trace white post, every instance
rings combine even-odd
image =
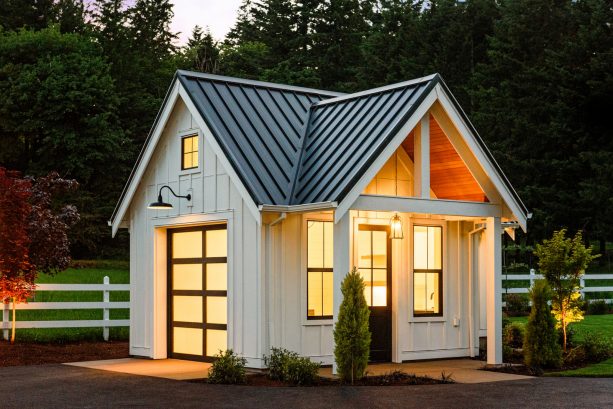
[[[334,234],[333,238],[334,242],[333,257],[333,304],[334,308],[333,313],[333,317],[334,327],[336,325],[342,299],[341,284],[346,275],[348,274],[351,268],[350,250],[351,234],[351,227],[350,217],[351,211],[347,211],[343,217],[334,225]],[[337,366],[335,360],[333,362],[333,374],[337,374]]]
[[[9,303],[3,303],[3,317],[2,321],[3,327],[3,336],[4,340],[8,341],[9,339]]]
[[[486,225],[486,236],[488,253],[486,263],[486,303],[487,337],[487,365],[493,365],[501,364],[503,362],[502,355],[502,282],[501,232],[501,222],[500,217],[488,217]]]
[[[414,195],[417,197],[428,199],[430,198],[430,125],[429,127],[430,116],[429,112],[422,117],[419,128],[414,134]]]
[[[110,292],[107,288],[103,292],[103,302],[105,303],[109,303],[110,301]],[[103,320],[105,321],[109,321],[109,311],[108,304],[103,310]],[[103,337],[105,341],[109,341],[109,327],[107,326],[103,328]],[[103,283],[106,287],[110,284],[110,280],[108,276],[104,276]]]
[[[530,269],[530,288],[532,288],[534,284],[535,279],[535,275],[536,273],[534,268]]]
[[[581,276],[580,281],[580,291],[582,299],[585,300],[585,294],[584,290],[585,286],[585,281],[583,276]]]

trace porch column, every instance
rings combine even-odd
[[[430,124],[430,115],[428,111],[422,118],[419,126],[414,135],[414,194],[416,197],[428,199],[430,198]]]
[[[486,272],[486,306],[487,328],[487,364],[495,365],[503,363],[502,350],[502,289],[501,278],[502,268],[501,245],[501,222],[500,217],[487,217],[485,236],[487,241]]]
[[[334,239],[333,260],[333,286],[334,290],[333,295],[333,321],[335,327],[336,325],[342,299],[341,286],[342,281],[349,272],[351,268],[350,252],[351,250],[350,244],[351,240],[350,215],[351,211],[347,211],[344,215],[338,222],[334,224],[334,231],[333,235]],[[333,373],[337,374],[337,366],[333,355]]]

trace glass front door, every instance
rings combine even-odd
[[[356,250],[358,270],[365,283],[365,297],[370,310],[369,326],[371,333],[371,339],[370,362],[391,361],[391,264],[391,241],[389,237],[389,227],[384,225],[359,225],[356,238],[357,242]]]
[[[168,319],[169,323],[168,344],[170,357],[197,360],[210,360],[221,350],[227,350],[227,229],[225,223],[200,227],[170,230],[168,234],[169,275],[168,280],[169,293],[168,298]]]

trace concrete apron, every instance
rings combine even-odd
[[[446,376],[450,375],[453,380],[458,383],[479,383],[516,380],[529,379],[533,377],[527,376],[480,370],[485,367],[485,362],[476,360],[466,359],[450,359],[448,360],[438,360],[402,363],[401,364],[391,363],[372,364],[367,367],[367,371],[368,375],[383,375],[395,371],[402,371],[408,374],[412,374],[430,377],[436,379],[440,379],[443,372]],[[320,369],[320,376],[333,378],[332,369],[329,367]]]
[[[444,360],[426,361],[397,364],[392,363],[372,364],[368,366],[367,371],[368,375],[381,375],[398,370],[410,374],[426,376],[433,378],[440,378],[442,373],[450,375],[456,383],[477,383],[528,379],[532,377],[480,370],[486,365],[481,361],[466,359]],[[211,365],[207,363],[173,359],[156,360],[132,358],[68,363],[66,365],[138,375],[180,380],[205,378]],[[320,376],[334,378],[331,367],[320,368]]]

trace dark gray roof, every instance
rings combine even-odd
[[[309,108],[324,99],[342,95],[337,93],[232,78],[179,71],[176,76],[187,91],[196,107],[212,132],[237,173],[257,204],[289,204],[309,116]]]
[[[357,182],[360,177],[391,140],[436,83],[436,75],[418,80],[337,98],[319,103],[311,111],[310,120],[301,163],[292,200],[292,204],[340,201]]]

